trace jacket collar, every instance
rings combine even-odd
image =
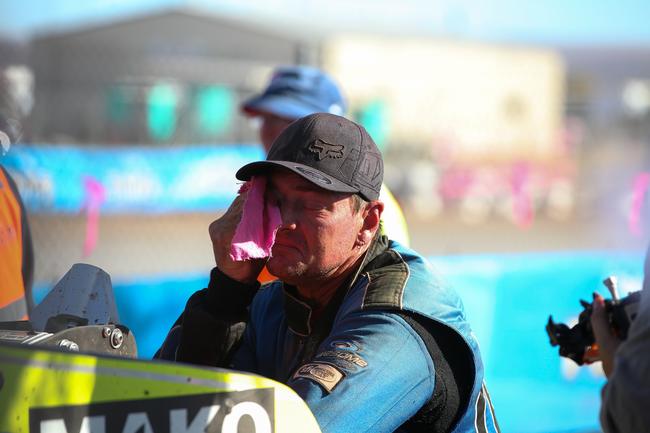
[[[288,327],[296,334],[302,336],[309,336],[312,332],[312,322],[313,306],[307,301],[302,299],[298,293],[296,287],[283,283],[284,301],[284,306]],[[353,277],[341,286],[340,290],[348,291],[363,273],[382,266],[383,262],[381,259],[382,254],[388,249],[388,238],[384,235],[377,235],[373,240],[365,255],[363,260]]]

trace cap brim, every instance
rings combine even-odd
[[[329,191],[351,193],[359,193],[359,190],[344,183],[320,171],[306,165],[287,161],[279,161],[267,160],[250,163],[240,168],[236,174],[237,179],[245,181],[256,175],[267,174],[271,169],[281,167],[288,169],[304,178],[317,186]]]
[[[249,115],[258,115],[264,113],[268,113],[291,120],[303,117],[318,111],[320,111],[314,107],[288,97],[279,95],[259,95],[248,100],[243,104],[241,108],[243,112]]]

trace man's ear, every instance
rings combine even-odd
[[[367,203],[362,211],[363,221],[361,228],[358,234],[357,242],[359,246],[368,245],[373,238],[380,227],[381,214],[383,213],[384,203],[378,200],[374,200]]]

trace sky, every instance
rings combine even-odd
[[[36,33],[90,26],[96,23],[173,8],[182,8],[286,28],[292,26],[303,31],[325,32],[346,31],[363,31],[451,37],[485,41],[532,43],[546,45],[650,45],[650,3],[646,0],[543,0],[525,2],[518,0],[261,0],[0,0],[0,32],[13,38],[26,38]]]

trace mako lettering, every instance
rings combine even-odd
[[[224,433],[274,433],[274,396],[273,389],[257,389],[248,391],[124,401],[81,405],[29,409],[30,432],[37,433]]]

